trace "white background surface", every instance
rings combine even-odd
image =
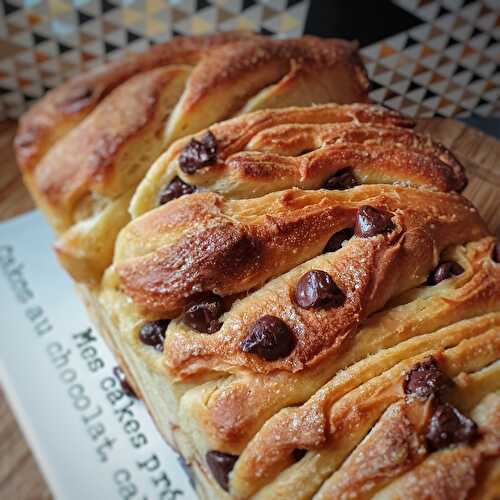
[[[86,331],[91,325],[69,279],[58,265],[51,249],[52,233],[38,212],[33,212],[0,224],[0,377],[11,405],[56,499],[85,500],[141,499],[170,498],[194,499],[195,495],[175,453],[165,444],[156,430],[142,403],[122,394],[111,370],[115,365],[109,350],[93,328],[87,350],[78,347],[78,334]]]

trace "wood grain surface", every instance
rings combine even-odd
[[[500,142],[472,128],[467,127],[461,123],[450,119],[440,119],[436,118],[419,122],[418,130],[432,134],[435,139],[447,146],[466,167],[469,183],[465,193],[476,205],[494,233],[500,236]],[[51,498],[50,492],[37,467],[26,443],[16,424],[15,420],[6,403],[3,395],[0,391],[0,500],[35,500]],[[15,165],[12,142],[16,126],[14,122],[0,123],[0,156],[1,162],[0,173],[0,220],[4,220],[32,209],[34,205],[22,183],[21,177]]]

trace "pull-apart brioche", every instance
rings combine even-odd
[[[59,236],[55,249],[63,265],[77,281],[96,286],[105,268],[111,263],[116,235],[129,219],[127,207],[134,189],[152,164],[175,139],[194,133],[216,122],[247,111],[293,105],[301,106],[329,102],[349,103],[366,100],[368,83],[354,44],[340,40],[310,37],[288,40],[275,40],[252,34],[235,32],[201,37],[180,37],[153,47],[143,54],[129,56],[72,79],[49,93],[22,118],[16,140],[17,157],[27,185]]]
[[[213,499],[490,499],[498,497],[500,468],[500,246],[470,202],[460,194],[466,185],[464,169],[450,151],[413,130],[415,122],[391,111],[355,101],[366,100],[366,79],[353,47],[345,42],[307,38],[277,42],[257,36],[232,33],[212,37],[179,39],[152,49],[142,59],[135,56],[70,82],[50,94],[23,119],[17,142],[18,157],[28,186],[58,232],[56,249],[63,263],[77,280],[86,305],[166,440],[181,453],[192,468],[199,496]]]
[[[500,249],[471,203],[459,194],[466,182],[462,167],[448,150],[413,131],[410,121],[375,106],[359,105],[331,105],[258,112],[229,120],[174,144],[159,158],[134,194],[131,209],[133,219],[118,236],[113,265],[105,272],[99,300],[110,321],[113,339],[134,355],[129,367],[166,438],[189,459],[205,496],[216,498],[399,498],[405,488],[411,498],[421,498],[432,488],[441,499],[460,494],[462,498],[492,498],[499,459],[497,408],[500,374]],[[140,383],[153,376],[157,382]]]

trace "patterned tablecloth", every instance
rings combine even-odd
[[[0,118],[16,118],[32,101],[70,76],[104,61],[118,57],[125,51],[141,51],[150,45],[180,34],[201,34],[220,30],[249,29],[279,37],[299,36],[304,33],[357,39],[373,85],[371,96],[376,101],[414,116],[466,116],[472,113],[481,116],[500,116],[500,0],[327,0],[11,0],[0,0],[0,85]]]

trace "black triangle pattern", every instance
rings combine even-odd
[[[117,5],[114,4],[108,0],[101,0],[101,6],[102,12],[103,14],[108,12],[112,10],[117,8]]]
[[[51,40],[50,39],[46,37],[35,32],[32,32],[32,34],[33,42],[35,46],[47,41]]]
[[[104,41],[104,49],[106,54],[108,54],[115,51],[115,50],[119,49],[119,46],[117,46],[107,41]]]
[[[73,47],[67,45],[60,42],[57,43],[59,54],[63,54],[68,51],[73,50]]]
[[[94,19],[94,17],[82,11],[78,10],[77,9],[78,23],[80,25],[81,25],[93,19]]]
[[[446,15],[450,13],[450,11],[443,6],[441,5],[439,8],[437,15],[437,17],[440,17]]]
[[[250,7],[254,6],[256,3],[256,1],[254,0],[243,0],[242,9],[243,11]]]
[[[274,32],[264,27],[261,27],[259,31],[260,34],[264,35],[271,36],[275,34]]]
[[[196,0],[196,11],[201,10],[212,5],[206,0]]]
[[[141,36],[133,32],[134,31],[127,30],[126,33],[126,38],[127,44],[133,43],[134,42],[142,38]]]
[[[18,11],[22,8],[18,6],[6,1],[7,0],[2,0],[3,7],[5,15],[9,15]]]
[[[495,108],[496,94],[490,89],[500,88],[497,78],[500,72],[500,66],[495,59],[498,37],[483,30],[481,20],[460,14],[464,7],[478,0],[462,0],[455,3],[438,0],[426,0],[426,17],[419,11],[422,2],[393,1],[389,9],[396,15],[407,17],[408,25],[398,24],[400,30],[389,35],[382,28],[374,33],[384,33],[388,38],[384,43],[392,45],[391,37],[400,33],[403,28],[407,29],[402,50],[404,57],[388,57],[378,63],[380,41],[376,34],[371,41],[361,41],[361,47],[374,48],[367,55],[372,94],[376,94],[376,99],[388,102],[393,106],[406,106],[413,112],[430,112],[430,106],[442,107],[442,115],[463,111],[454,106],[448,106],[435,97],[444,97],[450,82],[458,95],[467,86],[474,85],[476,90],[468,90],[482,100],[477,104],[483,108],[478,112],[485,115]],[[36,51],[38,47],[43,48],[43,60],[37,57],[35,65],[48,61],[50,69],[61,55],[81,48],[74,46],[73,37],[53,37],[35,25],[29,32],[20,33],[18,27],[19,13],[29,9],[28,2],[21,0],[0,0],[1,13],[9,31],[9,15],[17,29],[12,31],[15,36],[19,33],[21,42],[24,51]],[[144,3],[130,0],[95,0],[97,4],[98,14],[84,6],[84,2],[77,2],[70,21],[63,19],[78,33],[79,27],[100,18],[102,14],[119,14],[118,10],[127,7],[140,11]],[[459,15],[462,21],[455,27],[451,17],[449,28],[440,28],[447,35],[446,46],[442,51],[431,49],[429,44],[414,32],[424,27],[431,28],[437,18],[441,24],[447,17]],[[86,36],[80,38],[82,44],[93,44],[100,51],[94,56],[100,60],[123,51],[122,43],[104,40],[105,36],[91,33],[86,28]],[[148,32],[147,26],[119,25],[119,16],[113,18],[117,28],[124,37],[125,45],[140,41],[145,44],[154,45],[154,39]],[[305,1],[303,0],[286,0],[274,3],[270,0],[240,0],[238,12],[234,12],[234,16],[245,15],[245,11],[253,6],[266,4],[278,14]],[[319,19],[326,27],[324,32],[312,23],[312,13],[321,2],[308,2],[309,8],[307,18],[302,20],[308,33],[329,36],[339,35],[338,31],[332,31],[337,25],[328,21],[321,7]],[[21,89],[8,89],[5,84],[0,90],[0,109],[13,108],[1,95],[17,95],[19,102],[32,100],[36,91],[27,93]],[[419,66],[418,55],[424,45],[444,61],[435,68],[424,63],[425,68]],[[216,0],[192,0],[193,9],[198,11],[209,8],[220,9]],[[45,92],[51,88],[54,76],[49,69],[47,76],[41,76],[37,87]],[[174,25],[168,27],[166,32],[175,36],[188,34],[190,29]],[[416,71],[423,76],[432,75],[431,88],[414,80]],[[273,29],[261,24],[257,29],[260,33],[271,36],[279,34]],[[482,55],[471,39],[477,40],[484,36]],[[457,32],[464,29],[470,34],[465,41]],[[216,16],[220,23],[232,14],[229,9],[223,17]],[[184,12],[178,21],[189,20],[190,12]],[[350,0],[349,8],[359,4],[364,0]],[[468,54],[468,60],[462,63],[459,59],[462,53]],[[343,34],[348,38],[356,38],[357,32]],[[418,95],[405,99],[400,99],[413,92]],[[56,54],[51,56],[51,47],[56,47]],[[483,9],[486,15],[490,15],[492,9]],[[425,101],[423,107],[413,101]],[[430,21],[427,16],[430,12],[433,17]],[[467,106],[473,106],[471,97]],[[342,29],[346,29],[346,23],[342,23]],[[344,13],[339,6],[338,14]],[[441,35],[437,31],[433,38]],[[36,71],[41,75],[48,72]],[[70,66],[74,64],[65,58]],[[489,93],[483,95],[487,87]]]
[[[420,43],[417,40],[410,36],[408,36],[406,41],[405,44],[405,48],[407,48],[411,47]]]

